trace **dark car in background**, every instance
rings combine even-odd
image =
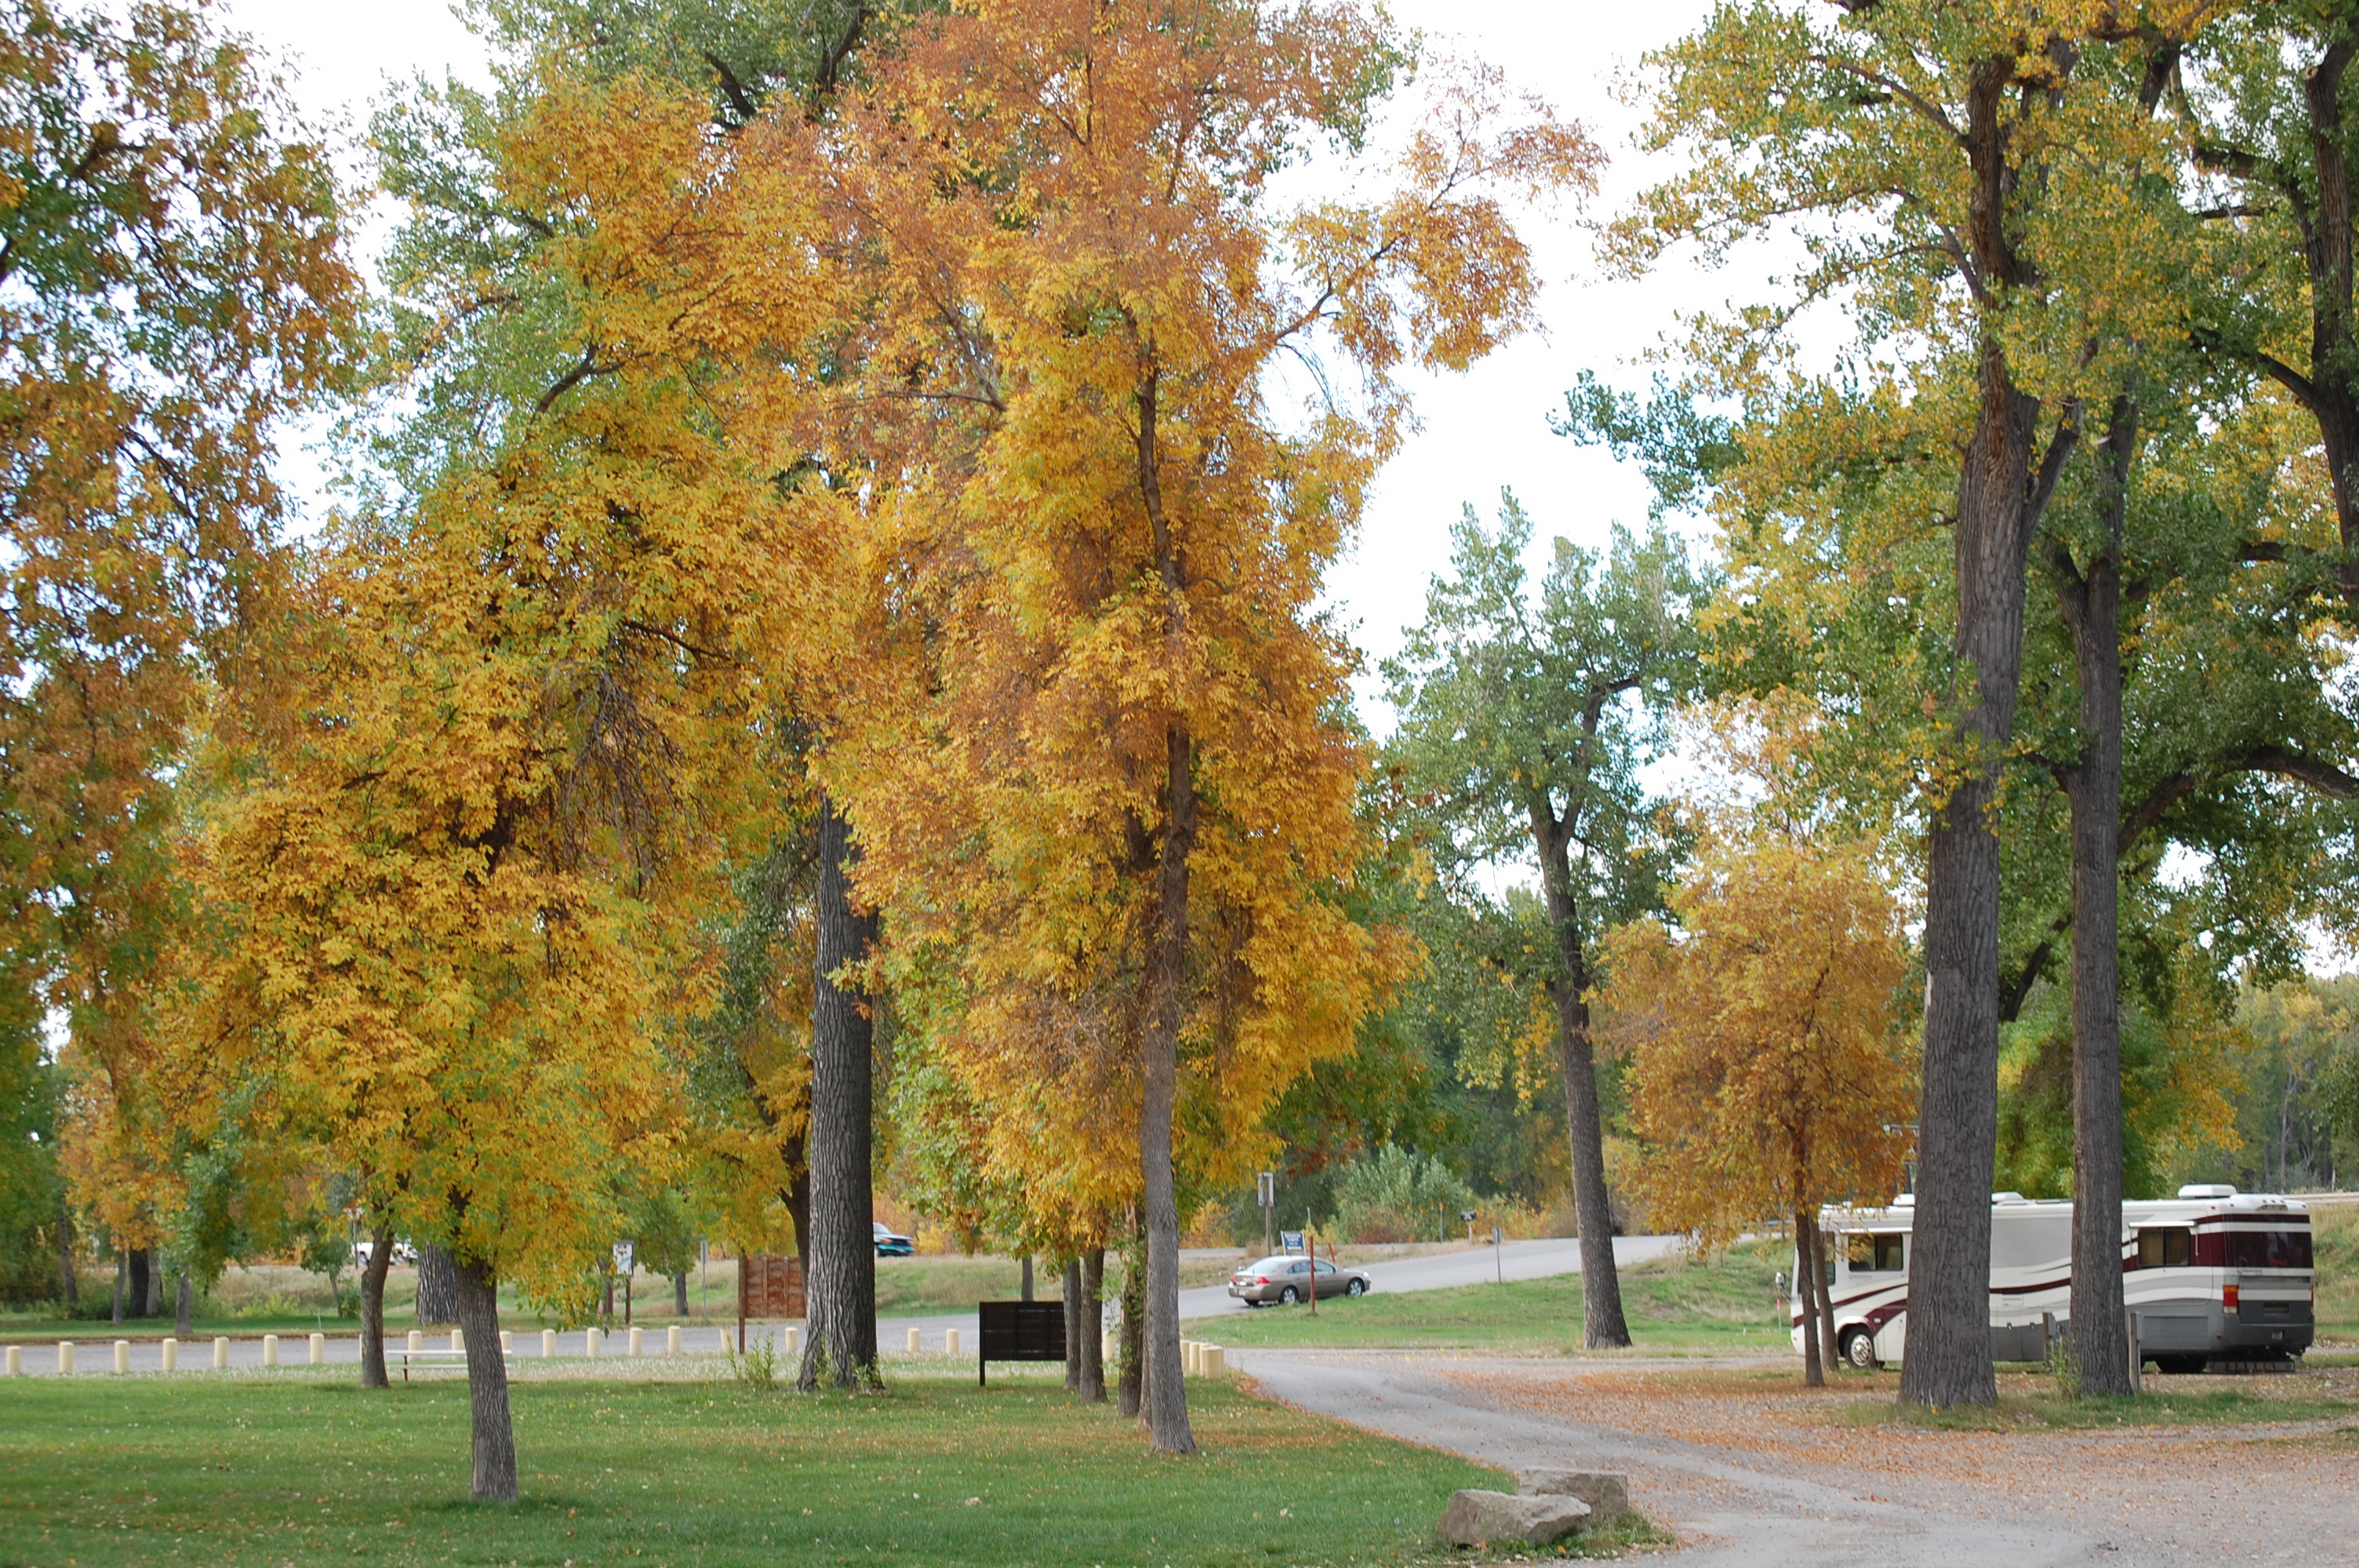
[[[1228,1293],[1253,1307],[1270,1303],[1291,1304],[1310,1298],[1312,1278],[1312,1260],[1299,1256],[1273,1256],[1245,1266],[1231,1275]],[[1343,1267],[1321,1259],[1316,1263],[1317,1295],[1321,1299],[1361,1296],[1373,1289],[1374,1280],[1365,1271]]]
[[[913,1254],[914,1245],[912,1238],[896,1233],[881,1222],[872,1221],[873,1239],[876,1255],[882,1257],[890,1256],[908,1257]]]

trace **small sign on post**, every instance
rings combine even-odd
[[[1288,1254],[1298,1254],[1302,1252],[1304,1249],[1303,1232],[1286,1230],[1279,1233],[1279,1244],[1281,1251]]]
[[[739,1259],[738,1283],[738,1346],[741,1356],[745,1348],[745,1326],[747,1320],[799,1318],[806,1314],[806,1292],[800,1260],[790,1256],[751,1253]]]
[[[978,1303],[980,1327],[979,1387],[987,1387],[987,1362],[995,1359],[1006,1361],[1063,1361],[1065,1357],[1065,1314],[1063,1302],[1012,1302]]]

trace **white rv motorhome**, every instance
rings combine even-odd
[[[2307,1206],[2283,1197],[2240,1194],[2225,1185],[2188,1185],[2173,1200],[2125,1202],[2123,1244],[2125,1306],[2134,1316],[2143,1357],[2166,1373],[2201,1371],[2211,1359],[2250,1360],[2299,1356],[2313,1340],[2315,1292],[2312,1242]],[[2071,1317],[2071,1202],[2033,1201],[2005,1192],[1993,1196],[1989,1306],[1995,1360],[2043,1360],[2051,1326],[2059,1332]],[[1905,1349],[1913,1206],[1906,1195],[1890,1208],[1826,1207],[1820,1223],[1834,1242],[1830,1288],[1839,1355],[1856,1368],[1901,1359]],[[1788,1313],[1792,1344],[1803,1350],[1799,1296]]]

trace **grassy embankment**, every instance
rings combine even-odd
[[[313,1562],[600,1563],[629,1558],[713,1568],[740,1563],[1413,1563],[1444,1560],[1430,1528],[1452,1488],[1502,1485],[1495,1472],[1251,1399],[1223,1385],[1190,1385],[1199,1456],[1183,1464],[1149,1458],[1133,1424],[1071,1400],[1048,1380],[1018,1379],[982,1394],[966,1379],[898,1379],[884,1396],[805,1398],[731,1382],[519,1380],[513,1389],[524,1500],[509,1509],[468,1504],[468,1398],[456,1381],[364,1394],[346,1380],[302,1377],[16,1381],[0,1388],[0,1520],[10,1564],[145,1564],[168,1556],[222,1564]]]
[[[1216,1343],[1238,1346],[1453,1347],[1507,1353],[1581,1353],[1583,1297],[1579,1275],[1390,1295],[1380,1290],[1357,1300],[1321,1301],[1315,1317],[1306,1307],[1272,1308],[1198,1324],[1194,1332]],[[1788,1347],[1774,1292],[1773,1272],[1790,1255],[1780,1243],[1754,1241],[1709,1260],[1673,1256],[1632,1265],[1619,1272],[1625,1314],[1635,1343],[1628,1355],[1784,1353]]]

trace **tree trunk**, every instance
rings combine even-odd
[[[1996,340],[1985,342],[1979,368],[1981,404],[1962,471],[1953,543],[1959,601],[1955,648],[1961,686],[1971,683],[1972,703],[1961,722],[1962,771],[1929,825],[1925,944],[1927,991],[1908,1351],[1901,1378],[1904,1400],[1934,1408],[1996,1400],[1988,1315],[1991,1181],[1995,1162],[2001,849],[1991,821],[1999,765],[2012,732],[2018,689],[2028,538],[2042,494],[2030,477],[2038,402],[2015,388]],[[2060,431],[2051,461],[2060,461],[2068,438]]]
[[[69,1308],[79,1305],[79,1283],[74,1262],[74,1232],[71,1212],[61,1194],[59,1204],[57,1227],[57,1238],[62,1300]]]
[[[1817,1306],[1817,1336],[1821,1361],[1831,1370],[1839,1365],[1839,1348],[1836,1341],[1834,1317],[1829,1277],[1832,1269],[1832,1238],[1813,1220],[1814,1254],[1814,1291]]]
[[[603,1266],[602,1276],[601,1317],[612,1320],[614,1313],[614,1291],[615,1276],[610,1262]]]
[[[1817,1320],[1818,1271],[1813,1262],[1815,1252],[1815,1219],[1808,1211],[1797,1209],[1794,1217],[1795,1248],[1794,1303],[1799,1316],[1806,1386],[1821,1388],[1826,1382],[1819,1336],[1815,1330]]]
[[[673,1276],[676,1316],[685,1317],[690,1314],[689,1287],[689,1277],[685,1268]]]
[[[1103,1335],[1103,1278],[1104,1249],[1099,1247],[1084,1253],[1081,1265],[1081,1302],[1082,1346],[1079,1394],[1085,1402],[1106,1402]]]
[[[1125,1419],[1138,1418],[1143,1409],[1145,1376],[1143,1350],[1144,1328],[1144,1238],[1137,1234],[1134,1217],[1133,1233],[1124,1252],[1117,1395],[1117,1412]]]
[[[2355,53],[2354,40],[2346,35],[2332,43],[2301,81],[2311,144],[2310,203],[2299,211],[2313,319],[2309,389],[2303,398],[2316,420],[2329,470],[2331,494],[2346,557],[2338,567],[2338,585],[2346,601],[2359,603],[2359,560],[2346,554],[2359,545],[2359,366],[2354,363],[2354,201],[2342,115],[2342,88]]]
[[[1082,1267],[1079,1257],[1067,1260],[1062,1271],[1061,1294],[1065,1329],[1065,1387],[1069,1391],[1079,1392],[1082,1383]]]
[[[1145,981],[1147,1004],[1141,1034],[1144,1076],[1140,1131],[1142,1183],[1147,1236],[1144,1343],[1146,1379],[1144,1412],[1152,1448],[1159,1454],[1187,1454],[1194,1451],[1181,1370],[1177,1295],[1179,1226],[1173,1159],[1179,1044],[1188,932],[1189,871],[1196,827],[1191,742],[1184,727],[1176,721],[1168,729],[1165,826]]]
[[[454,1324],[459,1321],[459,1305],[455,1267],[450,1251],[438,1245],[426,1245],[419,1249],[416,1316],[420,1326]]]
[[[1556,1017],[1580,1238],[1585,1345],[1591,1348],[1627,1346],[1631,1342],[1620,1295],[1614,1249],[1611,1203],[1604,1173],[1603,1125],[1587,1000],[1587,954],[1568,858],[1573,826],[1558,818],[1552,802],[1537,794],[1529,803],[1531,827],[1543,874],[1544,902],[1557,946],[1560,973],[1546,986]]]
[[[1035,1301],[1035,1290],[1033,1257],[1028,1251],[1021,1256],[1019,1300],[1028,1303]]]
[[[129,1314],[133,1319],[145,1319],[156,1315],[153,1307],[153,1256],[150,1248],[133,1248],[128,1254],[129,1284],[128,1289]]]
[[[390,1220],[385,1220],[374,1231],[370,1257],[362,1272],[360,1314],[361,1384],[364,1389],[382,1389],[389,1386],[384,1346],[384,1294],[396,1236]]]
[[[495,1278],[490,1267],[472,1260],[454,1264],[453,1273],[458,1313],[466,1357],[471,1404],[473,1452],[472,1496],[478,1501],[515,1501],[518,1492],[517,1471],[505,1363],[499,1337]]]
[[[184,1267],[178,1272],[175,1316],[175,1336],[184,1339],[193,1338],[193,1287],[189,1271]]]
[[[2106,548],[2074,582],[2068,559],[2058,562],[2059,600],[2074,641],[2080,683],[2083,755],[2065,777],[2071,815],[2073,914],[2072,960],[2074,1172],[2071,1337],[2083,1393],[2126,1396],[2134,1391],[2124,1349],[2127,1332],[2121,1241],[2124,1187],[2118,957],[2118,849],[2123,741],[2122,676],[2119,622],[2123,538],[2128,479],[2136,437],[2136,406],[2125,395],[2115,399],[2103,449]]]
[[[128,1271],[127,1254],[119,1244],[115,1248],[115,1264],[112,1304],[112,1321],[114,1326],[121,1326],[125,1320],[125,1293]]]
[[[872,1172],[872,1023],[857,990],[840,987],[833,977],[842,967],[865,961],[875,936],[875,917],[854,911],[848,873],[857,853],[846,820],[824,795],[820,801],[820,862],[810,1126],[811,1251],[806,1277],[808,1340],[796,1387],[810,1392],[825,1380],[851,1390],[878,1387]]]

